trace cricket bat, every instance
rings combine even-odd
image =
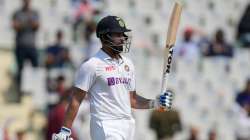
[[[175,1],[174,7],[172,11],[170,21],[169,19],[169,24],[167,33],[166,44],[164,50],[164,60],[163,71],[161,87],[161,93],[163,93],[167,91],[167,84],[169,77],[171,65],[173,53],[173,48],[175,44],[176,41],[177,31],[179,25],[181,14],[182,9],[182,5],[180,3],[176,2]]]

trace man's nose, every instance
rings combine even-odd
[[[119,41],[120,43],[124,43],[125,40],[124,37],[119,37]]]

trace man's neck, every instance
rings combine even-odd
[[[118,59],[117,60],[121,58],[121,57],[119,53],[114,53],[112,50],[104,48],[105,47],[100,48],[108,55],[112,58],[114,59]]]
[[[30,11],[30,8],[25,6],[23,6],[22,10],[25,11]]]

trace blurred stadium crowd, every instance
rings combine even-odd
[[[100,18],[108,14],[121,16],[132,30],[132,47],[128,55],[134,60],[137,71],[137,88],[139,92],[149,98],[154,98],[160,91],[160,81],[163,61],[162,52],[164,46],[169,16],[174,1],[160,0],[149,1],[137,0],[0,0],[0,115],[0,140],[50,140],[52,133],[58,131],[61,126],[70,95],[69,91],[73,81],[75,69],[84,61],[94,54],[100,47],[100,43],[95,35],[95,26]],[[184,7],[180,27],[174,52],[174,61],[169,86],[176,94],[174,105],[174,109],[168,112],[160,113],[156,111],[134,111],[137,126],[136,131],[136,140],[156,140],[250,140],[250,4],[248,0],[182,0]],[[84,99],[74,124],[73,129],[75,140],[90,140],[88,99]]]

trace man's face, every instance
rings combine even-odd
[[[110,36],[112,40],[113,44],[112,44],[115,50],[116,49],[119,51],[123,51],[123,45],[126,39],[126,37],[124,37],[124,33],[111,33]]]
[[[25,8],[29,8],[31,1],[32,0],[23,0],[23,4]]]

